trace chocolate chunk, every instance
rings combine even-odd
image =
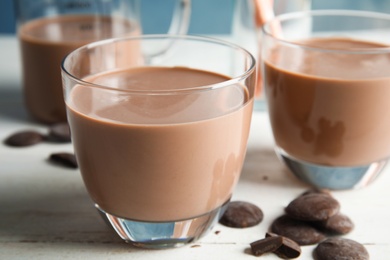
[[[58,142],[70,142],[71,140],[71,136],[70,129],[68,123],[58,123],[53,125],[49,128],[48,139],[49,141]]]
[[[282,240],[283,240],[281,236],[272,236],[262,239],[258,240],[250,244],[252,253],[256,256],[260,256],[266,253],[274,252],[276,250],[282,245]]]
[[[293,240],[300,245],[309,245],[316,244],[326,238],[324,234],[309,223],[302,221],[294,219],[286,215],[283,215],[274,220],[271,226],[271,231],[279,235],[284,236]]]
[[[50,155],[49,160],[50,161],[56,164],[64,166],[64,167],[73,168],[75,169],[78,168],[78,164],[76,158],[74,154],[63,152],[59,153],[54,153]]]
[[[38,132],[34,131],[23,131],[15,133],[14,133],[4,140],[4,144],[15,147],[21,147],[30,146],[41,142],[44,140],[44,136]]]
[[[343,235],[341,234],[346,234],[353,230],[354,226],[354,224],[351,219],[347,216],[343,214],[337,214],[324,221],[318,223],[318,226],[324,230],[325,232],[333,234],[338,234]]]
[[[219,221],[222,224],[229,227],[240,228],[244,228],[254,226],[260,223],[263,219],[263,214],[262,210],[252,203],[240,201],[234,201],[229,203],[227,209]]]
[[[334,238],[329,238],[318,245],[317,246],[314,251],[314,256],[316,260],[332,260],[343,259],[364,260],[369,260],[369,255],[367,251],[363,245],[355,241],[349,239],[341,238]]]
[[[290,259],[299,257],[301,253],[301,248],[299,244],[292,240],[286,237],[277,235],[273,233],[267,232],[265,237],[278,237],[282,238],[282,245],[273,252],[281,258],[286,259]]]
[[[291,217],[299,220],[310,221],[322,221],[327,219],[335,215],[339,212],[340,208],[339,202],[332,197],[328,195],[320,193],[314,193],[300,196],[289,203],[289,204],[286,208],[286,213]]]

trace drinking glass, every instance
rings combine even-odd
[[[177,247],[194,241],[208,232],[222,215],[239,178],[245,155],[253,106],[256,70],[254,57],[241,47],[215,39],[192,36],[145,35],[138,37],[120,38],[95,42],[75,50],[64,59],[62,69],[65,97],[73,144],[85,185],[98,210],[122,239],[140,247],[151,248]]]
[[[24,98],[27,110],[32,117],[41,122],[49,124],[66,121],[65,105],[63,100],[60,67],[62,59],[71,51],[85,44],[101,39],[138,35],[142,34],[142,26],[140,20],[140,0],[15,0],[18,29],[18,34],[20,41],[22,62]],[[168,33],[186,34],[189,22],[190,0],[177,0],[170,28]]]
[[[270,119],[276,146],[277,153],[294,175],[315,187],[333,189],[350,189],[364,187],[377,177],[390,156],[390,112],[388,108],[390,97],[390,39],[384,36],[390,34],[390,16],[386,14],[360,11],[336,10],[321,10],[317,11],[293,13],[278,16],[264,26],[262,69]]]

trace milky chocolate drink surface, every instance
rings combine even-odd
[[[294,48],[290,46],[281,44],[273,48],[265,59],[264,68],[265,84],[271,122],[274,136],[277,146],[290,156],[308,162],[328,166],[357,166],[364,165],[387,158],[390,154],[390,112],[389,108],[390,92],[390,56],[387,46],[375,43],[343,38],[317,38],[303,41]]]
[[[110,91],[106,89],[76,85],[70,94],[67,103],[73,140],[80,168],[87,188],[92,198],[104,211],[123,218],[146,221],[170,221],[190,218],[210,212],[229,200],[240,174],[246,150],[253,100],[248,98],[248,92],[242,85],[238,84],[211,90],[193,92],[173,89],[188,89],[223,82],[229,79],[225,76],[205,71],[176,67],[171,68],[153,67],[146,67],[105,73],[88,78],[89,82],[105,86],[114,86],[122,91]],[[148,90],[153,94],[126,92],[128,87],[135,91]],[[172,90],[162,95],[159,88],[168,88]]]
[[[42,122],[47,123],[65,122],[66,118],[65,105],[63,95],[61,75],[61,63],[65,56],[78,47],[97,40],[114,37],[124,36],[139,35],[140,31],[138,25],[125,19],[115,18],[105,16],[83,15],[65,15],[63,16],[36,19],[26,23],[19,28],[19,34],[21,49],[23,69],[23,80],[25,101],[28,112],[36,119]]]

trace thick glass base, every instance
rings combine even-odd
[[[195,241],[207,233],[213,228],[225,211],[229,200],[220,207],[206,214],[189,219],[169,222],[147,222],[137,221],[116,217],[104,211],[97,205],[96,206],[104,220],[110,225],[123,240],[135,246],[143,248],[156,249],[179,247]]]
[[[293,174],[301,180],[317,188],[336,190],[356,189],[364,187],[371,183],[380,173],[383,168],[386,164],[388,160],[383,160],[371,163],[371,164],[353,167],[331,167],[313,164],[300,160],[298,160],[288,155],[282,151],[276,151],[281,159],[287,166]]]

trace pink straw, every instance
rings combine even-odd
[[[253,0],[255,9],[255,23],[257,28],[261,28],[265,23],[271,20],[275,17],[273,6],[273,0]],[[257,98],[261,96],[263,87],[260,66],[258,66],[257,73],[257,83],[255,91],[255,95]],[[282,38],[282,32],[281,25],[276,22],[270,25],[274,37]],[[261,60],[261,52],[259,52],[258,60]],[[260,44],[261,46],[261,39],[258,44],[259,44],[259,49],[261,49]]]
[[[274,16],[273,5],[273,0],[254,0],[255,12],[255,17],[256,25],[257,27],[261,27],[263,24],[272,19],[275,15]]]
[[[267,22],[273,19],[275,16],[273,8],[273,0],[254,0],[255,14],[255,22],[257,27],[260,28]],[[273,36],[280,38],[282,34],[282,30],[280,24],[279,24],[275,22],[271,25],[272,33]]]

